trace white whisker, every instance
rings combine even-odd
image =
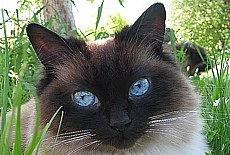
[[[148,125],[151,127],[159,126],[163,126],[164,128],[167,127],[175,127],[175,125],[174,123],[168,122],[158,122],[160,123],[155,123]],[[186,121],[187,125],[194,125],[194,123],[190,121]],[[176,124],[179,125],[184,125],[184,122],[177,122]]]
[[[165,122],[174,121],[180,119],[185,119],[188,117],[184,117],[180,116],[179,117],[171,118],[161,119],[149,121],[148,125],[149,124],[158,123]]]
[[[170,112],[164,113],[149,117],[149,119],[161,118],[162,117],[168,116],[173,114],[186,113],[196,113],[199,111],[172,111]]]
[[[183,140],[183,138],[178,136],[177,134],[165,132],[157,131],[150,129],[146,130],[148,131],[144,131],[147,133],[151,133],[158,134],[166,136],[171,136],[175,138]]]
[[[95,141],[88,143],[82,145],[73,150],[70,154],[70,155],[74,155],[75,154],[79,151],[88,147],[92,145],[100,142],[101,141],[96,140]]]
[[[43,140],[44,141],[46,141],[52,139],[56,139],[56,138],[58,135],[58,139],[62,138],[71,137],[79,135],[80,136],[81,135],[90,134],[91,133],[90,130],[79,130],[81,131],[76,131],[64,133],[57,135],[53,136],[50,137]]]
[[[69,140],[70,141],[71,141],[75,140],[74,141],[78,140],[82,140],[86,138],[89,138],[95,136],[95,134],[89,134],[87,135],[77,136],[75,137],[62,140],[58,140],[57,142],[51,142],[49,143],[54,143],[54,145],[58,144],[59,143],[63,143],[67,144]]]

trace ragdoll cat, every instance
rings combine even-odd
[[[186,52],[185,57],[185,59],[183,63],[183,70],[186,71],[188,76],[192,76],[195,74],[196,70],[197,69],[198,69],[197,74],[201,74],[199,73],[204,72],[207,70],[211,69],[211,65],[208,62],[207,57],[205,51],[203,47],[190,41],[183,41],[185,42],[177,43],[175,45],[177,50],[184,50],[182,51]],[[200,55],[197,49],[198,48],[200,52]],[[187,67],[189,67],[188,71],[187,68]]]
[[[149,7],[137,20],[133,25],[125,27],[112,38],[92,42],[88,42],[71,37],[66,39],[47,29],[37,24],[29,24],[27,28],[27,33],[30,41],[44,67],[43,76],[37,86],[37,91],[41,112],[41,129],[47,124],[57,109],[61,106],[64,113],[62,122],[57,142],[55,140],[61,116],[61,112],[56,116],[44,139],[39,154],[52,154],[103,155],[121,154],[148,155],[204,155],[206,148],[205,142],[201,133],[200,102],[199,96],[195,94],[191,86],[178,68],[174,56],[170,53],[162,51],[162,43],[164,38],[166,14],[163,4],[157,3]],[[35,118],[36,110],[34,101],[32,101],[22,106],[22,132],[25,146],[31,137],[35,122]]]

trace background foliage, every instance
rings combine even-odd
[[[210,47],[214,47],[216,49],[222,48],[228,46],[229,49],[230,44],[229,40],[230,34],[230,1],[226,0],[173,0],[172,4],[172,11],[170,19],[173,24],[173,27],[177,35],[179,40],[184,40],[186,39],[198,42],[199,43],[206,47],[210,50]]]
[[[229,99],[230,95],[229,73],[230,59],[230,1],[226,0],[173,0],[172,10],[170,20],[175,31],[175,36],[177,36],[177,41],[189,40],[194,41],[200,44],[205,48],[210,61],[213,65],[213,69],[208,74],[204,74],[201,76],[195,76],[191,78],[198,91],[202,95],[203,103],[202,113],[205,120],[205,133],[211,149],[212,150],[210,154],[221,155],[230,154],[230,105]]]
[[[205,122],[205,134],[212,151],[206,154],[225,155],[230,154],[230,103],[229,99],[230,95],[229,69],[230,63],[230,15],[230,5],[228,0],[173,0],[170,21],[174,30],[177,41],[188,40],[194,41],[202,45],[207,51],[209,59],[213,64],[212,70],[199,76],[194,76],[189,78],[196,87],[197,92],[202,95],[202,112]],[[40,0],[18,0],[19,8],[13,12],[2,9],[0,14],[3,18],[0,25],[0,31],[3,32],[0,38],[0,99],[1,117],[2,121],[0,135],[0,154],[21,154],[20,137],[20,121],[16,117],[17,127],[17,131],[15,143],[12,148],[9,143],[9,134],[5,131],[10,130],[12,120],[6,120],[6,111],[10,109],[17,110],[13,108],[19,106],[29,100],[31,97],[36,96],[34,88],[35,84],[39,77],[38,71],[41,67],[36,55],[31,46],[25,33],[25,29],[28,21],[39,23],[49,28],[53,22],[43,20],[43,7]],[[101,4],[98,8],[98,13],[94,20],[96,24],[91,26],[84,32],[80,29],[72,30],[72,34],[76,37],[80,37],[89,40],[93,40],[103,38],[112,35],[116,31],[121,29],[128,22],[119,14],[112,14],[105,25],[100,25],[100,17],[103,16],[103,0]],[[40,142],[42,135],[36,135],[33,142],[27,148],[26,154],[30,154]],[[56,30],[58,34],[66,27],[65,23],[60,23],[60,29]],[[119,0],[119,4],[123,5],[123,0]],[[29,16],[23,16],[26,11]],[[88,0],[93,3],[95,0]],[[17,116],[19,118],[20,110]]]

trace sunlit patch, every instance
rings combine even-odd
[[[186,69],[188,73],[188,71],[189,71],[191,67],[189,66],[188,65]]]
[[[10,73],[8,75],[9,77],[14,78],[17,80],[18,80],[18,74],[15,72],[11,70],[9,71]]]
[[[229,99],[224,97],[220,98],[216,100],[213,102],[213,106],[218,106],[222,103],[228,103]]]

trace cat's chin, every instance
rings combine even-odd
[[[136,142],[141,138],[143,134],[144,133],[139,130],[140,131],[136,131],[131,128],[127,127],[126,130],[122,131],[114,130],[116,129],[112,130],[115,132],[111,132],[110,136],[104,139],[102,139],[99,137],[98,136],[98,140],[102,142],[105,146],[111,147],[113,149],[118,150],[122,150],[129,149],[133,148]]]
[[[104,144],[107,145],[108,145],[116,149],[121,150],[132,148],[134,146],[135,142],[134,140],[124,139],[113,139],[113,140],[109,142],[109,141]]]

